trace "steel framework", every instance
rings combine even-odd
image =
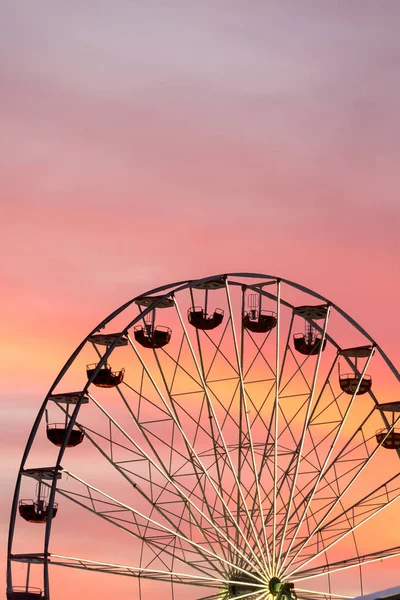
[[[49,567],[54,565],[134,578],[140,600],[148,597],[146,582],[156,581],[164,597],[178,600],[181,588],[186,598],[201,600],[237,598],[267,599],[296,597],[306,600],[344,598],[363,593],[363,566],[400,556],[400,547],[381,548],[376,535],[372,549],[364,534],[400,496],[399,448],[390,448],[400,416],[400,402],[385,403],[389,379],[393,390],[400,380],[399,373],[376,342],[334,303],[301,285],[269,275],[236,273],[171,284],[150,291],[125,303],[91,331],[65,364],[41,406],[26,445],[16,483],[9,528],[7,586],[9,600],[50,599]],[[95,517],[104,536],[115,530],[126,537],[130,563],[71,556],[60,548],[50,552],[56,498],[60,508],[56,521],[61,520],[64,505]],[[36,502],[46,499],[48,512],[37,535],[40,552],[15,552],[17,536],[19,548],[28,544],[21,503],[26,489],[33,496],[37,480]],[[43,429],[50,413],[61,416],[63,435],[45,468],[36,461],[44,444]],[[123,363],[125,374],[104,389],[104,370],[115,361]],[[100,469],[78,471],[88,453],[109,473],[106,483]],[[15,564],[26,563],[26,582],[16,581]],[[73,392],[65,385],[71,379],[82,382],[79,392]],[[350,373],[345,382],[338,369],[341,362]],[[85,378],[82,365],[98,361]],[[76,430],[76,449],[71,449],[71,433]],[[297,346],[298,328],[305,332]],[[197,318],[186,318],[188,308]],[[40,593],[31,585],[39,583]]]

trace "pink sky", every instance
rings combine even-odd
[[[346,310],[381,344],[398,368],[400,360],[398,345],[400,189],[398,169],[400,155],[399,4],[391,0],[346,2],[311,1],[257,2],[129,1],[43,0],[39,2],[4,0],[0,11],[0,191],[2,199],[1,238],[2,323],[1,422],[8,434],[2,455],[2,531],[6,531],[12,488],[28,431],[44,395],[68,355],[99,320],[130,297],[166,282],[240,270],[280,275],[316,290]]]

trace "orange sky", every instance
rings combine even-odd
[[[1,382],[1,423],[4,428],[0,500],[2,532],[6,531],[13,484],[27,435],[40,403],[63,362],[94,325],[128,298],[169,281],[240,270],[281,275],[320,292],[346,310],[378,341],[398,368],[399,361],[399,239],[400,215],[398,167],[400,150],[398,4],[393,1],[344,3],[287,0],[266,5],[259,2],[203,2],[150,0],[144,4],[119,0],[112,7],[105,1],[63,0],[57,3],[4,0],[0,12],[0,118],[1,266],[2,297]]]

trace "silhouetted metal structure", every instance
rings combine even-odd
[[[233,273],[174,283],[149,291],[124,304],[92,330],[63,367],[40,408],[25,449],[17,479],[10,520],[8,547],[7,600],[50,600],[49,565],[122,575],[140,582],[135,597],[145,600],[144,582],[156,581],[165,600],[174,600],[178,586],[185,586],[187,599],[314,600],[322,596],[334,600],[342,596],[334,587],[342,570],[352,576],[352,585],[363,591],[363,566],[400,556],[400,547],[384,548],[364,549],[358,533],[365,522],[379,523],[379,515],[400,496],[400,426],[400,402],[386,397],[389,376],[398,386],[400,375],[381,348],[358,324],[328,299],[298,284],[265,274]],[[130,564],[60,554],[50,544],[54,516],[61,524],[67,504],[127,533],[133,542]],[[97,461],[107,468],[107,492],[91,480],[104,472]],[[342,559],[333,562],[331,549],[342,542],[345,549]],[[118,496],[122,481],[129,486],[130,496],[123,502]],[[39,542],[40,552],[29,544],[34,534]],[[24,580],[14,566],[25,564]],[[32,467],[45,457],[47,466]]]

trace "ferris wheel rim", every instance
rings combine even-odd
[[[400,372],[396,369],[394,365],[382,348],[376,341],[352,316],[341,308],[334,302],[317,292],[290,279],[274,275],[264,274],[249,272],[231,272],[227,273],[220,273],[205,277],[195,279],[181,280],[171,283],[155,287],[131,299],[129,303],[133,302],[144,296],[156,294],[160,292],[165,292],[160,298],[164,298],[169,296],[168,289],[176,286],[180,286],[176,291],[182,290],[195,284],[204,283],[211,280],[227,277],[263,278],[273,281],[279,281],[299,290],[311,295],[329,305],[333,308],[373,344],[381,355],[399,381],[400,381]],[[108,316],[103,322],[109,319]]]
[[[72,354],[56,378],[44,400],[31,431],[20,466],[15,493],[18,498],[20,480],[24,472],[24,467],[31,447],[30,440],[35,438],[36,432],[34,432],[36,423],[40,423],[44,410],[53,391],[81,349],[93,335],[113,318],[134,302],[145,296],[156,294],[161,292],[161,296],[156,301],[155,307],[163,299],[168,297],[172,294],[214,279],[234,277],[245,278],[261,278],[275,282],[281,282],[312,296],[324,302],[335,310],[370,341],[373,346],[380,354],[395,376],[400,380],[400,375],[386,355],[372,337],[347,314],[336,305],[320,294],[301,285],[286,279],[255,273],[228,273],[230,274],[215,275],[199,279],[181,281],[157,287],[135,297],[122,305],[102,321],[88,335]],[[55,470],[58,470],[65,449],[65,445],[60,450]],[[128,330],[141,319],[143,315],[139,315],[124,329]],[[111,354],[115,346],[116,341],[103,357],[101,363]],[[91,381],[89,380],[83,389],[81,399],[90,387]],[[46,538],[50,538],[51,518],[46,528]],[[52,494],[50,498],[54,498],[56,491],[54,477],[52,488]],[[70,428],[74,426],[76,418],[71,417]],[[76,415],[80,406],[81,400],[76,405]],[[8,560],[12,556],[9,545]],[[120,336],[124,334],[125,330],[118,335]],[[173,291],[168,291],[173,287]],[[100,370],[100,361],[98,366]]]

